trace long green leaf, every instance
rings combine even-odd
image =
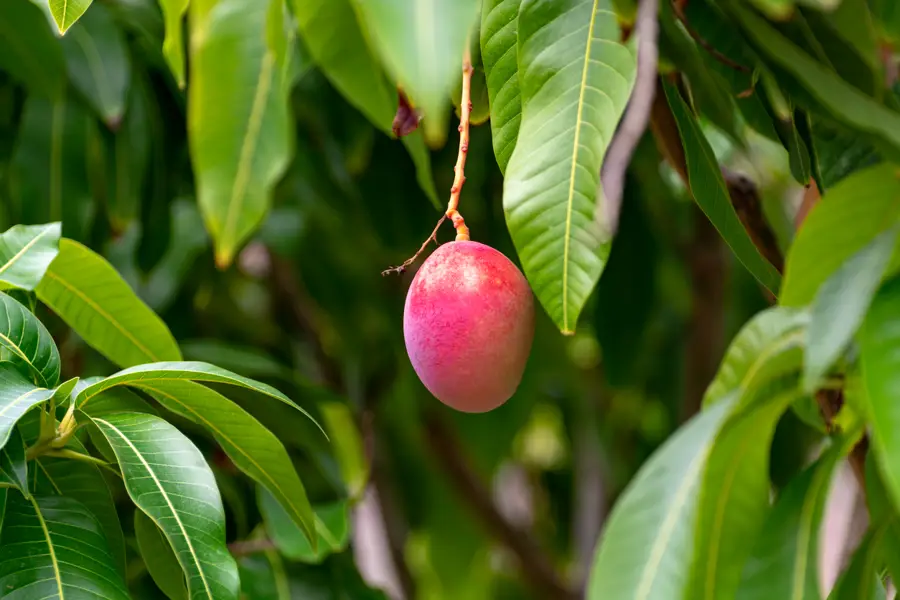
[[[33,407],[53,397],[53,390],[36,386],[25,378],[12,364],[0,362],[0,449],[5,445],[17,421]]]
[[[797,362],[791,360],[790,352],[803,345],[809,317],[805,311],[781,307],[774,307],[760,313],[748,322],[735,337],[725,353],[716,376],[704,394],[703,405],[708,406],[727,397],[736,391],[743,393],[749,390],[752,385],[779,377],[797,369]]]
[[[135,510],[134,527],[136,540],[146,567],[157,587],[171,600],[187,600],[188,596],[184,576],[177,558],[163,533],[149,517],[140,510]]]
[[[842,353],[862,322],[881,281],[897,242],[897,229],[893,228],[881,234],[841,266],[820,288],[812,305],[804,369],[804,378],[807,391],[812,391],[819,381]]]
[[[0,67],[34,93],[49,99],[57,96],[63,88],[66,74],[64,58],[60,45],[40,8],[28,0],[4,0],[0,5],[0,46],[3,50],[0,54]]]
[[[676,88],[668,84],[664,84],[665,94],[677,124],[685,152],[689,188],[695,200],[740,261],[757,280],[771,291],[777,291],[780,281],[779,273],[761,254],[747,233],[734,209],[716,157],[687,105]]]
[[[755,538],[764,523],[769,507],[769,463],[770,445],[779,419],[797,395],[794,389],[783,391],[778,388],[796,388],[796,377],[790,377],[776,385],[776,390],[765,388],[749,395],[753,398],[752,404],[729,419],[718,435],[708,460],[702,487],[694,552],[695,559],[691,589],[687,598],[709,600],[733,597],[740,582],[742,567],[750,552],[749,542]]]
[[[283,505],[266,489],[258,486],[257,491],[258,505],[269,535],[281,553],[288,559],[311,563],[321,563],[328,555],[341,552],[346,548],[349,538],[349,523],[347,502],[341,501],[315,507],[315,545],[311,545],[309,535],[302,529],[296,525],[294,520],[285,510]]]
[[[31,226],[17,225],[0,235],[0,281],[20,289],[31,290],[38,284],[50,264],[57,254],[61,230],[59,222],[45,225],[37,225]]]
[[[134,293],[123,279],[106,260],[85,246],[64,238],[60,243],[60,252],[51,264],[36,290],[39,299],[56,313],[90,345],[114,363],[123,367],[165,360],[179,360],[181,355],[175,340],[162,320],[149,309]]]
[[[159,0],[164,17],[165,25],[165,36],[163,44],[163,53],[179,87],[184,88],[186,83],[185,74],[185,63],[183,33],[183,20],[189,5],[189,0]]]
[[[28,466],[26,460],[26,447],[18,428],[14,428],[6,444],[0,451],[0,487],[11,487],[16,488],[26,497],[30,496],[28,481]]]
[[[6,513],[0,539],[0,590],[15,592],[8,597],[31,598],[51,598],[61,600],[84,598],[102,598],[110,600],[128,600],[130,596],[121,575],[117,571],[96,517],[75,499],[63,497],[34,497],[26,499],[17,493],[10,493],[7,500]]]
[[[111,126],[118,125],[125,110],[125,103],[131,79],[131,65],[125,41],[109,11],[102,3],[98,3],[75,24],[61,40],[71,81],[101,118]],[[61,0],[70,3],[76,0]]]
[[[197,182],[198,201],[216,248],[216,262],[221,267],[229,265],[245,240],[256,230],[269,209],[271,192],[289,162],[291,148],[286,97],[281,92],[281,72],[276,67],[276,55],[267,45],[265,33],[270,0],[247,3],[242,0],[197,0],[191,4],[190,11],[192,81],[188,91],[188,126],[191,157]]]
[[[799,82],[812,97],[830,112],[831,116],[891,146],[896,150],[900,150],[900,114],[886,107],[841,78],[836,73],[802,50],[761,17],[743,6],[741,2],[731,2],[730,6],[756,47],[772,61],[785,70]]]
[[[564,334],[573,334],[580,312],[604,268],[611,244],[610,232],[596,218],[600,201],[599,175],[603,157],[632,90],[636,69],[635,50],[621,44],[619,26],[609,0],[524,0],[518,16],[519,81],[522,103],[522,120],[516,145],[507,167],[503,199],[506,221],[528,280],[548,314]]]
[[[36,379],[37,383],[44,387],[54,387],[59,379],[61,366],[59,352],[50,334],[42,323],[25,307],[8,295],[0,293],[0,346],[9,350],[11,362],[25,367]]]
[[[59,30],[60,34],[65,34],[68,29],[82,16],[91,4],[93,0],[49,0],[49,5],[50,11]]]
[[[877,572],[881,549],[880,544],[888,529],[883,526],[869,530],[857,548],[849,565],[846,570],[837,581],[834,587],[827,600],[886,600],[886,593]]]
[[[900,182],[895,173],[895,166],[881,164],[857,171],[841,181],[827,193],[827,201],[819,202],[807,215],[793,242],[786,259],[785,274],[779,297],[780,304],[788,306],[803,306],[812,302],[821,285],[855,254],[859,252],[880,234],[893,226],[900,218]]]
[[[859,334],[860,360],[864,388],[863,401],[873,429],[872,446],[879,468],[883,475],[888,494],[896,507],[900,507],[900,405],[896,400],[900,391],[900,313],[897,309],[900,304],[900,279],[893,279],[882,288],[873,301]]]
[[[88,177],[86,156],[91,138],[95,135],[96,126],[87,110],[76,100],[74,91],[65,88],[54,100],[35,95],[27,99],[22,117],[17,144],[9,169],[10,195],[12,203],[12,215],[16,221],[23,223],[39,223],[62,222],[62,236],[84,240],[95,209]]]
[[[165,408],[201,425],[211,432],[225,452],[239,469],[270,491],[287,512],[294,523],[305,532],[309,539],[315,541],[314,515],[302,483],[285,448],[278,438],[239,406],[217,392],[201,384],[186,380],[174,381],[135,382],[131,385],[151,395]]]
[[[56,495],[75,499],[86,507],[97,519],[117,568],[124,575],[126,571],[126,547],[123,533],[112,492],[98,466],[85,462],[42,456],[32,461],[32,468],[35,494],[46,496]],[[86,448],[76,439],[69,441],[68,447],[87,455]]]
[[[330,82],[381,131],[393,137],[392,124],[397,104],[397,93],[388,83],[380,63],[372,54],[352,0],[293,0],[293,8],[304,44]],[[432,177],[431,164],[421,133],[414,133],[402,139],[417,169],[417,178],[423,190],[436,207],[440,208]]]
[[[587,600],[602,600],[608,598],[623,600],[683,599],[688,582],[701,480],[705,463],[716,437],[733,404],[732,400],[716,403],[692,419],[661,446],[637,474],[617,502],[601,537],[588,584]]]
[[[471,30],[477,16],[477,0],[411,0],[399,3],[392,0],[353,0],[362,18],[363,26],[390,72],[423,113],[426,137],[430,139],[443,139],[449,105],[448,96],[455,80],[461,76],[462,58],[467,36]]]
[[[517,28],[518,14],[522,0],[483,0],[480,41],[490,103],[492,139],[494,151],[501,173],[505,171],[516,144],[522,113],[518,73],[517,50]]]
[[[225,517],[221,499],[213,475],[201,453],[188,439],[169,423],[151,415],[132,413],[121,413],[92,418],[116,453],[128,493],[139,509],[146,513],[163,532],[174,550],[185,573],[191,599],[222,600],[237,599],[239,591],[237,567],[225,544]]]
[[[820,523],[833,471],[840,458],[844,456],[858,436],[854,435],[838,439],[817,462],[791,481],[780,495],[754,545],[751,557],[746,566],[736,600],[769,600],[776,598],[787,600],[812,600],[821,598],[818,586],[818,544]]]
[[[116,386],[127,385],[141,385],[146,386],[158,382],[185,380],[227,384],[242,387],[276,399],[299,411],[308,417],[315,423],[314,419],[304,410],[275,388],[209,364],[200,362],[171,362],[141,365],[126,369],[94,383],[82,389],[76,396],[76,403],[79,409],[91,414],[92,408],[88,405],[98,394]]]

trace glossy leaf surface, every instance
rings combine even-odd
[[[14,287],[27,290],[33,290],[58,252],[61,227],[58,222],[46,225],[16,225],[0,235],[0,281]]]
[[[58,382],[61,368],[59,352],[50,334],[42,323],[24,306],[6,294],[0,293],[0,345],[10,353],[9,360],[14,364],[19,365],[31,373],[37,383],[43,387],[54,387]]]
[[[26,497],[31,496],[28,484],[28,466],[26,460],[26,447],[18,428],[14,428],[7,442],[0,451],[0,487],[10,487],[15,488]]]
[[[49,0],[50,11],[56,23],[61,34],[65,34],[68,29],[80,18],[91,5],[92,0]]]
[[[29,409],[53,397],[53,390],[41,387],[37,387],[27,379],[11,363],[0,363],[0,449],[5,445],[15,424]]]
[[[601,274],[610,250],[611,232],[596,217],[600,203],[599,176],[603,158],[634,85],[636,62],[634,49],[621,44],[618,23],[608,0],[526,0],[519,11],[518,28],[519,85],[521,90],[522,118],[517,142],[507,168],[503,201],[506,221],[526,275],[541,304],[561,331],[571,335],[585,302]]]
[[[85,246],[65,238],[60,244],[60,252],[51,264],[36,291],[39,299],[56,313],[90,345],[114,363],[123,367],[164,360],[178,360],[181,356],[177,344],[163,321],[138,298],[114,268],[102,257]]]
[[[480,43],[490,103],[492,139],[495,154],[501,173],[505,171],[515,146],[521,119],[521,101],[518,74],[517,49],[517,31],[518,13],[522,0],[484,0],[481,11],[481,26]]]

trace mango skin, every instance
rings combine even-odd
[[[521,380],[531,348],[534,334],[534,302],[531,290],[521,271],[504,255],[492,247],[474,241],[454,241],[442,245],[430,255],[417,272],[407,293],[404,314],[404,333],[406,348],[415,371],[426,388],[441,402],[461,412],[483,413],[501,406],[514,394]]]

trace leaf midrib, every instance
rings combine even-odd
[[[563,264],[562,284],[563,290],[562,305],[563,321],[562,334],[568,334],[574,333],[569,329],[568,320],[568,279],[572,213],[573,208],[575,177],[576,172],[585,93],[589,68],[594,27],[596,20],[596,14],[599,0],[592,0],[591,19],[589,24],[582,75],[580,86],[572,158],[572,164],[570,173],[565,226]]]
[[[52,565],[54,575],[57,585],[59,600],[64,600],[65,597],[63,587],[62,579],[54,545],[51,538],[49,530],[40,508],[35,498],[32,495],[29,500],[33,507],[36,515],[39,521],[48,546],[49,554]]]
[[[123,432],[106,420],[101,418],[94,418],[95,421],[102,423],[108,427],[118,435],[126,443],[139,459],[164,498],[170,510],[172,515],[179,527],[187,545],[191,555],[197,567],[198,574],[204,586],[207,596],[210,600],[214,600],[204,571],[189,536],[179,515],[171,501],[162,484],[146,460],[136,446],[125,436]],[[165,532],[158,522],[150,515],[144,511],[147,515],[160,529],[165,535]]]

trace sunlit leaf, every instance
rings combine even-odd
[[[43,276],[48,267],[57,254],[61,228],[59,222],[45,225],[35,225],[31,226],[17,225],[0,235],[0,281],[20,289],[33,290]]]
[[[34,490],[36,494],[46,496],[55,495],[73,498],[85,506],[97,519],[117,568],[124,576],[126,567],[125,542],[114,499],[107,483],[98,466],[90,463],[65,459],[42,456],[35,459],[32,463]],[[81,443],[74,439],[69,442],[69,447],[84,454],[88,453]]]
[[[226,600],[238,598],[239,586],[237,567],[225,544],[225,514],[214,477],[200,451],[172,425],[152,415],[129,413],[119,413],[92,418],[115,451],[128,493],[137,506],[161,529],[172,547],[185,574],[191,599]]]
[[[68,29],[82,16],[91,4],[93,0],[49,0],[50,11],[56,23],[61,34],[65,34]]]
[[[57,96],[62,90],[66,74],[63,54],[59,43],[41,9],[28,0],[4,0],[0,5],[0,46],[3,50],[0,54],[0,68],[9,73],[32,92],[49,99]]]
[[[468,35],[474,23],[477,12],[477,0],[413,0],[401,3],[390,0],[353,0],[362,18],[364,26],[390,72],[424,115],[423,125],[428,139],[444,140],[449,103],[448,94],[456,78],[461,77],[463,53]]]
[[[60,252],[51,264],[36,291],[39,299],[57,314],[90,345],[114,363],[123,367],[165,360],[179,360],[181,356],[177,344],[163,321],[138,298],[112,266],[103,258],[85,246],[64,238],[60,244]]]
[[[61,41],[71,82],[84,96],[89,104],[108,125],[117,127],[125,110],[125,103],[131,78],[131,66],[125,42],[108,9],[102,3],[98,3],[81,17],[77,24],[71,27]],[[56,2],[74,2],[78,0],[52,0]]]
[[[136,540],[146,567],[154,582],[170,600],[184,600],[188,599],[184,576],[177,558],[163,533],[149,517],[140,510],[135,510],[134,527]]]
[[[267,489],[282,505],[295,525],[303,530],[310,539],[314,539],[314,516],[305,490],[286,450],[278,438],[239,406],[217,392],[201,384],[186,380],[159,381],[145,382],[136,381],[131,384],[154,398],[165,408],[206,428],[216,439],[221,447],[238,468]]]
[[[160,0],[160,5],[165,19],[165,37],[163,45],[163,53],[179,87],[185,88],[185,63],[183,33],[183,20],[188,8],[189,0]]]
[[[53,397],[53,390],[41,387],[37,387],[32,383],[11,364],[0,362],[0,449],[6,444],[17,421],[31,408]]]
[[[804,377],[807,391],[811,391],[842,353],[862,322],[881,281],[897,242],[897,229],[893,228],[881,234],[847,261],[819,288],[812,306],[804,368]]]
[[[761,254],[744,227],[733,206],[717,159],[690,110],[676,88],[666,83],[664,89],[682,139],[687,167],[688,182],[694,199],[747,270],[772,292],[777,291],[780,281],[779,273]]]
[[[229,265],[244,242],[256,230],[268,211],[272,189],[288,164],[290,157],[290,128],[285,96],[281,92],[281,73],[276,67],[276,56],[266,43],[266,21],[269,10],[268,1],[247,3],[242,0],[197,0],[190,6],[191,50],[191,84],[188,89],[188,126],[191,158],[197,183],[197,196],[206,224],[215,244],[217,264],[222,268]]]
[[[17,493],[9,492],[7,499],[6,514],[0,536],[0,590],[14,590],[13,596],[25,598],[81,598],[96,597],[112,600],[128,600],[130,597],[122,577],[118,572],[96,517],[75,499],[64,497],[33,497],[27,500]]]
[[[36,379],[37,383],[44,387],[52,387],[57,384],[61,367],[58,349],[46,327],[28,309],[6,294],[0,293],[0,345],[11,353],[9,359],[12,363],[25,367]]]
[[[317,542],[316,547],[311,546],[308,538],[304,531],[296,526],[281,504],[265,489],[257,487],[258,504],[269,535],[283,555],[289,559],[312,563],[320,563],[327,555],[344,550],[349,540],[349,522],[346,502],[342,501],[315,507],[315,529]]]
[[[826,201],[819,202],[807,215],[794,240],[786,258],[784,278],[778,301],[785,306],[803,306],[812,302],[821,285],[855,254],[859,252],[880,234],[893,226],[900,217],[900,182],[893,166],[882,164],[857,171],[841,181],[828,192]]]
[[[605,224],[598,222],[599,175],[603,157],[630,95],[635,78],[636,62],[634,49],[621,44],[619,25],[608,0],[525,0],[518,16],[519,85],[521,89],[522,119],[517,143],[507,167],[503,199],[506,221],[529,282],[548,314],[563,333],[572,333],[585,302],[601,274],[610,249],[611,235]]]
[[[62,235],[70,238],[84,239],[95,210],[90,188],[85,158],[91,138],[95,135],[96,126],[87,112],[76,99],[74,90],[67,89],[53,100],[31,95],[25,105],[16,148],[11,161],[9,172],[10,194],[14,218],[18,223],[39,224],[62,221]]]
[[[830,483],[836,465],[851,447],[857,435],[837,439],[819,460],[790,482],[780,494],[753,546],[751,557],[746,566],[737,596],[738,600],[768,600],[775,598],[802,600],[820,597],[818,577],[819,528]]]
[[[664,443],[644,465],[617,501],[602,534],[589,579],[587,596],[589,600],[612,598],[619,600],[650,600],[655,598],[682,599],[689,580],[694,536],[694,527],[700,495],[700,483],[705,463],[716,437],[734,402],[734,399],[714,404],[691,420]]]
[[[480,43],[490,102],[492,139],[494,151],[501,173],[505,171],[516,143],[521,117],[521,102],[518,75],[517,50],[517,17],[522,0],[485,0],[482,5]]]

